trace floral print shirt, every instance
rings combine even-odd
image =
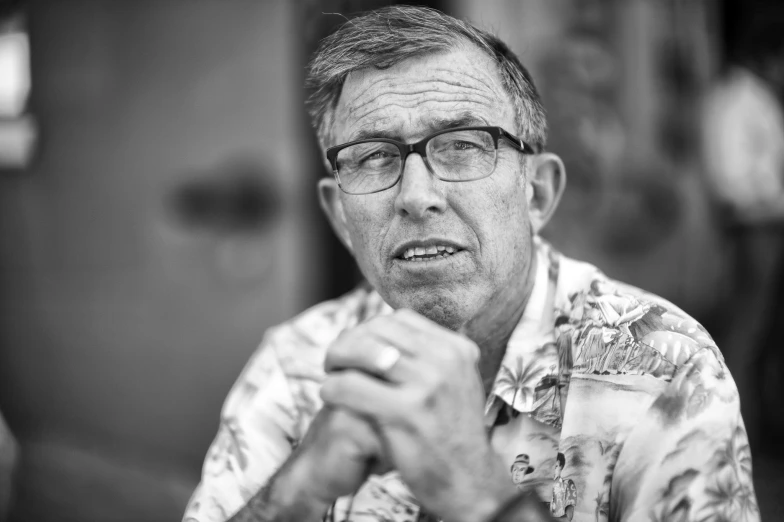
[[[526,310],[511,338],[485,407],[485,418],[492,446],[510,465],[510,480],[522,487],[533,488],[556,516],[572,504],[574,521],[644,521],[760,520],[752,481],[750,451],[740,411],[737,388],[714,341],[700,324],[669,302],[635,288],[609,279],[593,266],[564,257],[541,239],[536,239],[537,277]],[[265,484],[300,441],[320,406],[319,387],[325,376],[323,363],[327,347],[344,331],[376,315],[392,311],[375,291],[362,287],[338,299],[319,304],[290,321],[268,331],[227,398],[223,408],[219,430],[204,462],[202,478],[186,509],[185,522],[223,522],[232,516]],[[361,522],[412,522],[433,518],[422,511],[403,481],[394,473],[370,477],[355,495],[339,499],[325,516],[326,520]]]
[[[552,497],[550,507],[551,513],[554,517],[559,518],[566,516],[567,512],[566,508],[575,505],[577,500],[576,487],[574,483],[571,479],[564,479],[559,477],[554,480]]]

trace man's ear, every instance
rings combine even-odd
[[[345,216],[341,198],[341,190],[337,184],[336,180],[332,177],[326,178],[319,179],[318,187],[318,191],[320,206],[327,217],[334,231],[340,240],[353,256],[353,251]]]
[[[566,172],[562,161],[557,155],[550,153],[542,153],[532,157],[532,168],[527,180],[526,193],[533,230],[536,234],[546,225],[557,208],[566,185]]]

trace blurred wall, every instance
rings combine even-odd
[[[0,407],[23,446],[15,515],[16,520],[177,520],[197,479],[202,458],[217,426],[220,404],[267,327],[290,317],[315,299],[320,244],[310,229],[316,211],[313,160],[301,153],[302,135],[307,135],[301,102],[302,69],[292,5],[284,1],[147,0],[130,2],[73,0],[29,3],[33,74],[31,109],[41,127],[40,153],[28,172],[0,173]],[[258,197],[252,202],[231,201],[249,182]]]

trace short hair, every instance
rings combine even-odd
[[[558,452],[557,455],[556,459],[557,461],[560,465],[562,469],[565,467],[565,455],[562,453]]]
[[[467,23],[431,8],[401,5],[394,5],[365,13],[346,22],[332,34],[322,40],[308,67],[306,85],[311,92],[307,101],[308,111],[322,147],[330,146],[334,114],[345,80],[351,72],[370,67],[384,69],[410,58],[453,49],[460,43],[472,44],[492,58],[497,65],[504,89],[509,94],[515,110],[516,132],[539,153],[545,148],[547,131],[544,109],[530,74],[506,44],[496,37]]]

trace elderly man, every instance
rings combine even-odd
[[[426,8],[390,7],[351,20],[324,41],[309,67],[311,115],[333,176],[318,183],[321,205],[339,238],[355,258],[368,284],[338,299],[323,303],[269,331],[226,400],[218,433],[205,462],[203,477],[184,515],[187,521],[415,521],[484,522],[508,516],[518,493],[508,473],[518,454],[526,453],[534,470],[527,495],[540,507],[553,499],[552,466],[559,466],[559,477],[574,484],[573,521],[703,519],[721,514],[732,520],[757,520],[758,512],[751,480],[750,458],[736,388],[713,341],[700,325],[675,306],[640,290],[610,280],[594,267],[562,256],[537,236],[556,207],[564,186],[564,167],[558,157],[545,151],[545,118],[538,94],[526,69],[500,40],[463,22]]]

